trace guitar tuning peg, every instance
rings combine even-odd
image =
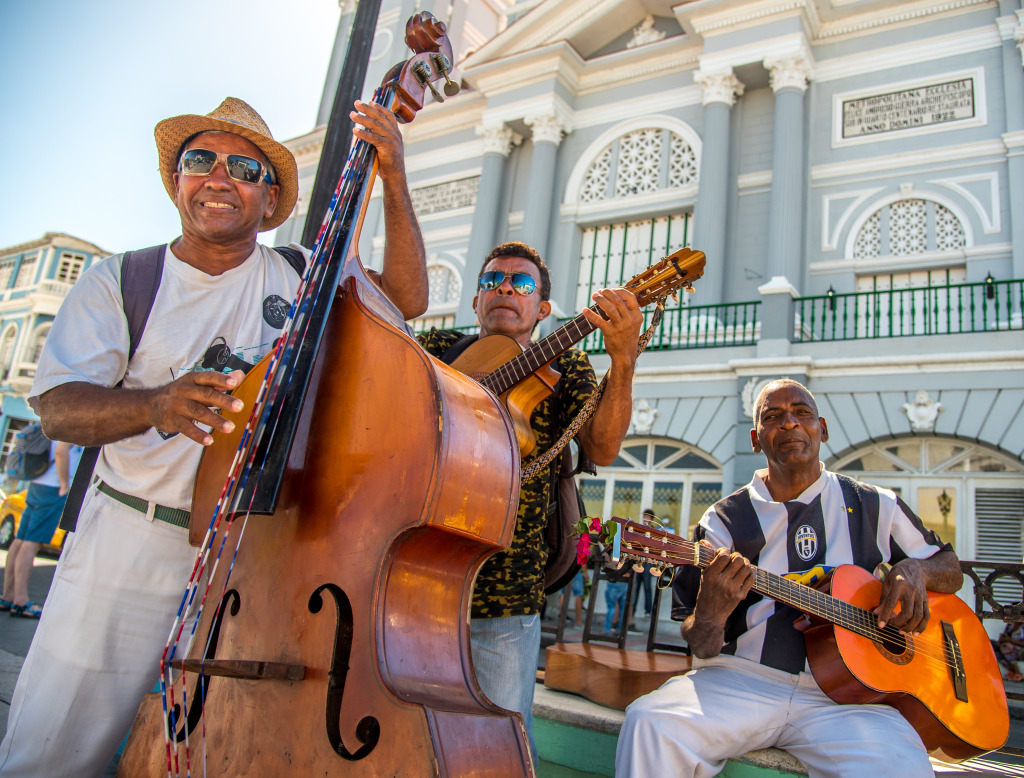
[[[692,283],[687,283],[685,287],[685,291],[691,294],[692,294],[696,291],[695,290],[693,286]]]
[[[449,75],[451,70],[450,65],[445,57],[439,53],[435,53],[432,57],[436,67],[442,74],[446,82],[444,89],[445,95],[452,98],[460,92],[460,85],[452,81]]]
[[[632,570],[638,573],[642,573],[644,570],[644,566],[641,562],[637,562],[632,565]]]
[[[679,302],[679,297],[677,291],[672,291],[674,292],[671,292],[670,296],[673,301],[677,303]]]

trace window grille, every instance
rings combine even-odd
[[[36,335],[34,341],[30,361],[33,364],[38,364],[50,327],[48,326],[39,331]]]
[[[4,373],[9,370],[17,333],[16,327],[12,325],[4,331],[2,339],[0,339],[0,373]]]
[[[592,227],[583,230],[579,268],[576,309],[580,310],[590,305],[592,293],[598,289],[618,287],[663,257],[681,248],[689,246],[691,213]]]
[[[83,255],[72,254],[65,252],[61,256],[55,280],[70,284],[74,284],[80,275],[84,266],[85,258]]]
[[[618,198],[661,190],[680,188],[697,182],[698,164],[695,151],[682,137],[668,130],[659,128],[647,128],[628,133],[615,140],[597,156],[587,169],[579,193],[580,202],[595,202],[613,197]]]
[[[895,202],[875,212],[862,226],[854,242],[854,258],[867,259],[885,255],[904,256],[924,253],[930,251],[953,251],[963,249],[966,244],[966,233],[959,219],[948,209],[936,202],[922,199],[908,199]],[[934,218],[934,228],[929,228],[930,218]]]
[[[14,258],[0,262],[0,290],[5,290],[9,288],[15,263]]]
[[[37,261],[37,254],[23,259],[18,271],[13,287],[18,288],[30,285],[34,282],[35,273]]]
[[[431,308],[448,305],[457,304],[461,293],[461,279],[449,267],[439,264],[434,264],[427,267],[429,295],[429,304]]]

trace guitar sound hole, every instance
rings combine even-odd
[[[903,665],[909,663],[913,657],[913,645],[907,637],[892,629],[884,629],[881,634],[881,641],[872,641],[881,654],[895,664]]]

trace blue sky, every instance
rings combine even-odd
[[[172,240],[179,232],[177,213],[159,181],[153,128],[160,119],[184,113],[208,114],[229,94],[246,100],[260,113],[279,141],[313,129],[340,14],[337,0],[0,0],[0,248],[39,238],[47,231],[65,232],[90,241],[113,253]]]

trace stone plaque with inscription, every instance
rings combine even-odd
[[[973,77],[966,78],[842,101],[842,138],[847,139],[975,118],[975,81]]]

